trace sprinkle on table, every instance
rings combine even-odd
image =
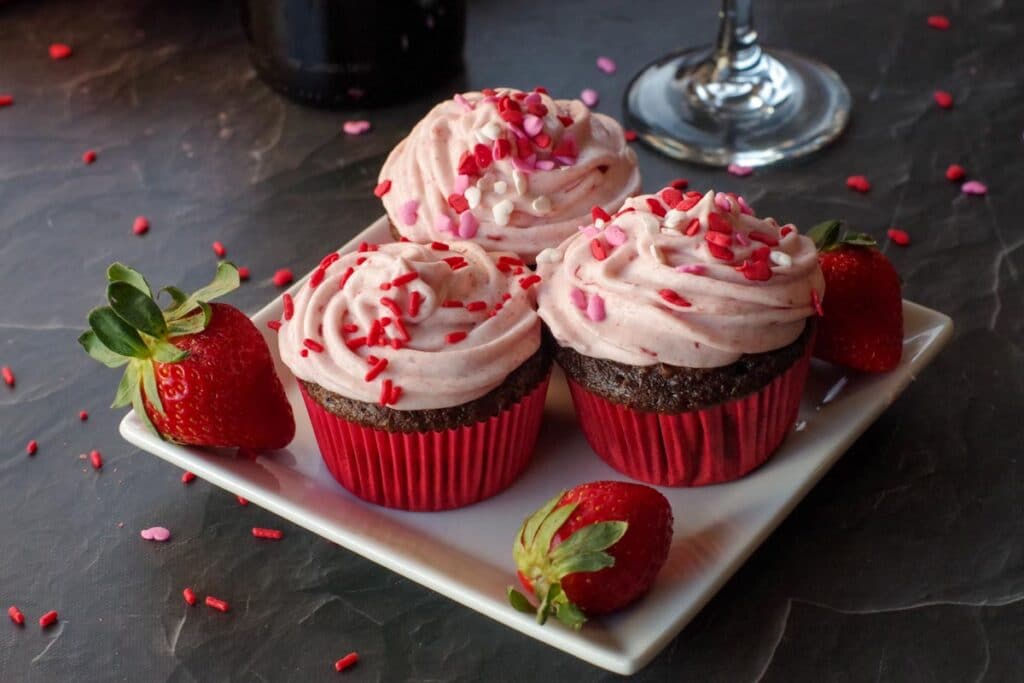
[[[266,528],[254,527],[252,530],[252,535],[257,538],[272,540],[279,540],[283,538],[283,533],[281,530]]]
[[[38,450],[38,443],[34,438],[27,443],[26,448],[26,452],[30,457],[36,454]]]
[[[135,235],[142,236],[148,232],[150,228],[150,221],[144,216],[138,216],[134,219],[132,230]]]
[[[854,175],[848,177],[846,180],[846,186],[851,189],[861,193],[865,193],[869,192],[871,188],[871,184],[865,175]]]
[[[190,606],[196,605],[197,601],[197,597],[195,593],[191,587],[187,587],[182,590],[183,597],[186,603]]]
[[[83,422],[87,421],[89,418],[89,414],[86,410],[81,410],[79,413],[79,420]]]
[[[890,240],[894,243],[900,246],[906,246],[910,244],[910,237],[908,233],[901,229],[893,227],[888,229],[887,234]]]
[[[926,22],[928,26],[934,29],[942,31],[948,31],[951,27],[951,22],[948,17],[941,15],[931,15],[927,17]]]
[[[11,106],[14,104],[14,99],[12,95],[4,93],[6,94],[0,94],[0,108],[3,108]]]
[[[94,449],[90,452],[89,457],[93,469],[98,470],[102,469],[103,465],[103,460],[102,455],[100,451]]]
[[[4,383],[9,387],[14,387],[16,383],[16,379],[12,369],[8,366],[3,366],[0,370]]]
[[[58,620],[59,616],[57,611],[51,610],[42,615],[39,619],[39,624],[42,629],[46,629],[55,624]]]
[[[345,134],[352,136],[357,136],[362,135],[370,131],[373,125],[367,120],[350,120],[344,122],[342,127]]]
[[[51,59],[56,60],[62,60],[72,56],[72,48],[68,45],[60,43],[55,43],[50,45],[48,49]]]
[[[227,613],[230,609],[229,604],[225,601],[212,596],[206,596],[204,601],[206,605],[223,613]]]
[[[617,72],[617,66],[614,60],[606,56],[599,56],[596,60],[596,65],[599,70],[606,74],[611,75]]]
[[[293,275],[291,270],[287,268],[282,268],[275,272],[272,279],[274,285],[278,287],[285,287],[293,281]]]
[[[196,475],[190,471],[186,471],[181,475],[181,480],[182,484],[187,485],[192,483],[196,479]]]
[[[93,150],[86,150],[82,156],[82,160],[85,165],[91,165],[96,161],[97,157],[97,153]]]
[[[964,179],[966,176],[966,171],[963,166],[956,164],[951,164],[946,168],[945,175],[946,179],[952,182],[957,182]]]
[[[334,667],[337,672],[341,672],[353,666],[359,661],[359,655],[355,652],[351,652],[335,662]]]
[[[24,625],[25,621],[24,615],[17,606],[12,605],[8,609],[8,615],[12,622],[20,626]]]
[[[933,94],[933,99],[940,108],[948,110],[952,108],[954,102],[952,94],[947,91],[941,90],[936,90]]]
[[[961,192],[971,195],[977,195],[979,196],[987,194],[988,188],[984,183],[976,180],[971,180],[961,184]]]

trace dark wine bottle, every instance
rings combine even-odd
[[[249,43],[250,58],[258,73],[271,87],[294,100],[322,107],[366,106],[392,103],[412,98],[430,88],[446,82],[461,71],[465,29],[466,0],[241,0],[243,26]]]

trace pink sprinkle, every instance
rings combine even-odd
[[[580,230],[588,239],[592,239],[597,236],[601,231],[593,225],[588,226],[581,226]]]
[[[753,167],[745,166],[733,163],[727,167],[727,171],[731,174],[738,177],[745,177],[751,175],[753,172]]]
[[[587,303],[586,313],[586,317],[592,321],[599,322],[605,320],[605,310],[603,297],[595,293],[590,296]]]
[[[597,105],[599,101],[599,95],[597,91],[591,88],[587,88],[581,91],[580,98],[587,107],[593,107]]]
[[[961,184],[961,191],[966,194],[975,195],[986,195],[988,188],[984,183],[976,180],[971,180]]]
[[[536,161],[535,167],[539,170],[553,170],[556,166],[554,161],[549,159]]]
[[[737,200],[742,214],[754,216],[754,210],[750,207],[742,196],[739,196]]]
[[[143,539],[156,542],[164,542],[170,539],[172,533],[166,528],[158,526],[141,530],[140,535]]]
[[[448,216],[444,214],[439,214],[435,219],[434,224],[435,230],[444,233],[452,233],[454,226],[453,220]]]
[[[722,192],[717,192],[714,198],[715,205],[723,211],[727,212],[731,212],[732,208],[732,204],[730,198]]]
[[[706,272],[706,266],[699,264],[687,264],[676,267],[677,272],[701,275]]]
[[[578,288],[574,287],[570,292],[570,299],[573,304],[574,305],[581,310],[585,310],[587,307],[587,302],[585,293]]]
[[[455,194],[463,194],[470,184],[470,176],[463,174],[459,174],[456,178],[452,192]]]
[[[350,120],[344,122],[343,127],[344,132],[349,135],[356,136],[364,134],[370,131],[372,126],[370,122],[366,120]]]
[[[480,224],[471,211],[464,211],[459,218],[459,228],[458,233],[461,238],[471,239],[476,235]]]
[[[610,75],[615,73],[617,69],[617,65],[611,58],[604,56],[597,57],[596,64],[597,68],[604,73]]]
[[[612,246],[618,246],[622,244],[626,241],[627,237],[624,231],[618,226],[613,224],[607,227],[604,231],[605,240]]]
[[[418,200],[412,199],[399,206],[398,214],[400,219],[405,225],[410,226],[415,224],[418,219],[418,213],[419,204]]]
[[[454,101],[458,103],[463,107],[465,111],[474,111],[474,105],[470,102],[461,94],[458,93],[453,96]]]
[[[543,131],[543,120],[539,117],[529,113],[524,119],[523,124],[523,130],[531,139]]]

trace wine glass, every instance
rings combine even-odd
[[[754,167],[801,156],[822,148],[841,134],[849,119],[850,93],[838,75],[824,64],[789,51],[761,49],[752,18],[752,0],[723,0],[718,38],[714,46],[682,50],[660,58],[638,73],[627,88],[624,105],[627,125],[636,130],[641,139],[662,153],[680,159],[717,166],[737,165]]]

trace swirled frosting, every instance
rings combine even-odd
[[[773,218],[758,219],[742,197],[712,192],[703,194],[667,188],[657,194],[632,197],[615,216],[595,215],[595,221],[558,247],[538,254],[538,273],[544,278],[538,294],[539,312],[559,344],[588,356],[638,366],[659,363],[692,368],[720,367],[735,362],[741,355],[771,351],[788,345],[799,337],[825,289],[813,242],[790,225],[780,226]]]
[[[531,263],[541,249],[559,244],[584,222],[594,204],[612,211],[641,187],[635,153],[627,146],[621,126],[609,117],[593,112],[579,100],[554,100],[541,89],[530,93],[505,88],[461,94],[434,107],[392,151],[381,170],[377,191],[394,226],[402,235],[416,242],[459,239],[476,241],[490,251],[510,251]]]
[[[512,255],[488,253],[472,242],[418,244],[401,242],[378,245],[362,245],[357,253],[329,254],[293,298],[286,294],[278,340],[282,360],[298,378],[315,383],[346,398],[382,404],[398,410],[437,409],[463,404],[482,396],[501,384],[507,376],[540,348],[541,325],[535,310],[534,285],[540,280]]]

